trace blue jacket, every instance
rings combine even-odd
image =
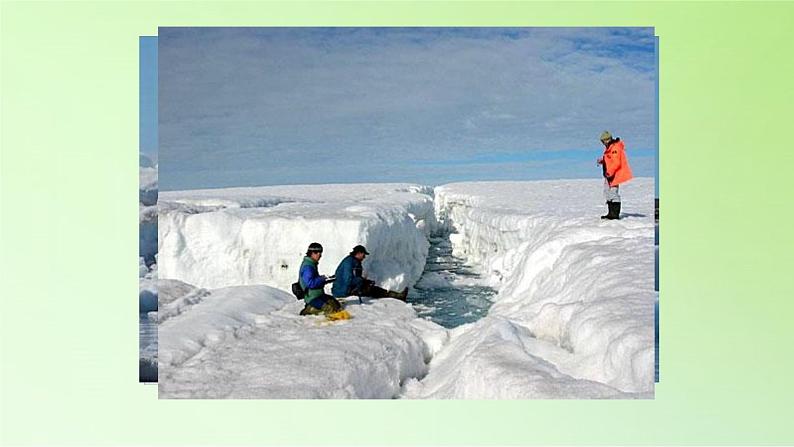
[[[304,289],[308,289],[304,299],[307,304],[314,299],[324,294],[324,288],[326,277],[319,275],[316,262],[309,257],[305,257],[300,268],[299,277],[300,286]]]
[[[362,286],[364,281],[362,276],[363,268],[361,262],[352,255],[347,255],[340,263],[335,272],[335,280],[332,289],[332,293],[334,297],[345,297],[353,294]]]

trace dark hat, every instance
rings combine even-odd
[[[312,242],[308,247],[307,252],[307,257],[310,253],[314,252],[318,252],[321,253],[323,252],[323,248],[321,244],[316,242]]]
[[[369,255],[369,253],[363,245],[358,245],[354,247],[351,253],[351,254],[360,253],[365,253],[363,254]]]

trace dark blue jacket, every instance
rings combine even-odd
[[[334,297],[345,297],[351,295],[361,287],[363,283],[363,276],[362,278],[363,268],[361,262],[352,255],[347,255],[340,263],[336,270],[335,274],[336,278],[332,288],[332,293]]]

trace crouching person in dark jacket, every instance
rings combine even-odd
[[[335,279],[332,291],[334,297],[345,297],[353,295],[375,298],[381,298],[388,297],[406,301],[407,297],[407,287],[401,292],[390,291],[375,285],[374,281],[369,280],[363,277],[363,271],[362,262],[366,257],[369,254],[364,246],[358,244],[340,263],[335,272]]]
[[[299,282],[301,287],[305,292],[305,306],[299,315],[315,315],[322,314],[329,315],[337,312],[342,309],[341,303],[331,296],[324,293],[324,288],[325,284],[334,280],[323,275],[319,275],[317,266],[322,255],[323,249],[322,245],[316,242],[309,245],[307,252],[299,271]]]

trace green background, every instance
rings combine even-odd
[[[2,443],[147,444],[327,443],[332,444],[623,444],[739,444],[794,443],[790,409],[794,400],[791,313],[794,308],[793,161],[794,6],[789,3],[400,3],[6,3],[2,3],[2,422]],[[661,378],[654,401],[158,401],[156,387],[138,384],[137,240],[138,224],[138,35],[156,35],[158,26],[196,26],[200,25],[265,26],[367,25],[478,26],[654,26],[660,38]]]

